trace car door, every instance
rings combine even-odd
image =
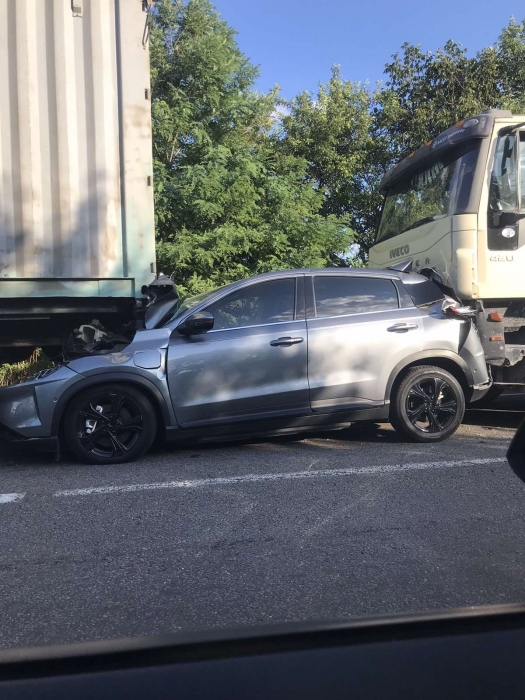
[[[330,275],[321,274],[307,278],[307,316],[309,356],[308,364],[311,404],[313,412],[325,412],[377,406],[384,403],[387,383],[391,373],[397,363],[405,356],[421,349],[423,333],[421,313],[414,305],[400,283],[388,278],[346,274]]]
[[[213,330],[200,335],[182,336],[175,330],[171,337],[168,355],[168,381],[174,409],[179,425],[184,428],[200,427],[209,424],[234,423],[242,421],[310,414],[309,391],[307,376],[307,336],[304,309],[304,277],[300,276],[274,279],[255,283],[237,290],[201,309],[212,313],[215,320]]]

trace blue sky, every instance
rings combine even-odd
[[[238,42],[242,51],[260,66],[261,76],[257,87],[264,92],[278,82],[286,99],[305,89],[315,91],[319,82],[328,80],[331,64],[340,64],[343,76],[349,80],[374,83],[382,77],[384,65],[405,41],[422,45],[424,50],[435,50],[450,38],[460,42],[469,49],[469,55],[494,42],[512,14],[518,21],[525,18],[525,3],[516,0],[400,0],[396,2],[381,0],[271,0],[215,0],[216,8],[238,33]]]

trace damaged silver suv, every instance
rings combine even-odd
[[[189,298],[179,298],[172,285],[156,293],[145,313],[144,328],[135,332],[131,341],[116,335],[111,348],[102,329],[91,326],[91,346],[75,347],[76,358],[38,374],[24,383],[0,389],[0,434],[7,439],[55,448],[60,442],[86,463],[119,463],[143,456],[160,432],[167,440],[198,440],[299,432],[314,429],[343,428],[356,421],[389,421],[405,439],[431,443],[447,438],[461,425],[466,403],[482,397],[491,386],[482,347],[471,317],[477,313],[449,296],[438,283],[411,271],[408,264],[385,270],[329,269],[284,271],[265,274]]]

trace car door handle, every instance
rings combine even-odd
[[[305,338],[299,337],[280,337],[280,338],[270,341],[270,345],[275,347],[276,346],[284,346],[286,347],[303,342]]]
[[[406,332],[410,330],[418,329],[418,324],[412,323],[405,323],[401,322],[403,323],[398,323],[391,326],[387,328],[387,331],[392,332]]]

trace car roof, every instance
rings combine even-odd
[[[225,285],[213,291],[208,298],[203,300],[193,308],[188,310],[177,319],[177,324],[187,315],[210,303],[210,299],[217,300],[226,296],[232,292],[265,280],[280,279],[299,275],[340,276],[347,276],[367,278],[383,278],[392,280],[396,279],[402,280],[405,285],[411,285],[431,282],[427,277],[413,271],[407,272],[393,269],[349,268],[310,268],[292,269],[268,272],[242,279]],[[166,325],[170,324],[169,320]]]
[[[323,275],[336,276],[342,276],[349,275],[363,277],[384,277],[390,279],[400,279],[408,283],[419,281],[428,281],[426,277],[415,272],[402,272],[398,270],[378,268],[357,268],[348,267],[344,268],[308,268],[280,270],[259,274],[231,284],[233,285],[255,281],[262,281],[266,279],[299,275],[312,275],[319,276]]]

